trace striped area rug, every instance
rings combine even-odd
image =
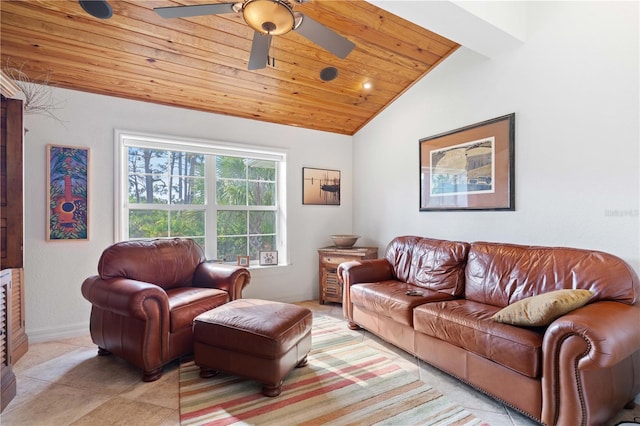
[[[425,383],[416,379],[416,373],[409,373],[386,355],[363,343],[361,334],[348,330],[344,321],[325,316],[315,316],[312,333],[313,348],[309,356],[308,366],[293,370],[285,379],[281,395],[275,398],[264,397],[261,393],[261,385],[257,382],[223,374],[210,379],[199,378],[199,368],[191,361],[180,365],[180,419],[181,425],[341,425],[482,425],[481,421]]]

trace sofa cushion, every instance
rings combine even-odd
[[[422,288],[406,283],[398,281],[381,281],[383,282],[356,284],[351,286],[350,291],[351,301],[354,305],[359,306],[386,317],[392,318],[396,322],[410,326],[413,326],[413,308],[421,304],[432,301],[447,300],[454,299],[451,295]],[[412,295],[407,293],[412,291],[418,294]]]
[[[597,251],[567,248],[542,247],[480,242],[471,244],[468,256],[465,279],[465,299],[493,305],[501,308],[528,297],[555,290],[578,288],[590,290],[594,293],[592,301],[609,300],[632,304],[637,300],[640,287],[637,276],[627,263],[615,256]]]
[[[464,270],[469,247],[468,243],[423,238],[415,246],[411,262],[413,274],[409,282],[422,287],[456,296],[462,295],[464,291]]]
[[[433,290],[457,296],[463,295],[464,287],[464,270],[469,247],[469,243],[408,236],[396,237],[388,246],[385,253],[386,258],[394,268],[394,273],[398,280]]]
[[[592,291],[579,289],[565,289],[545,293],[524,299],[507,306],[496,313],[491,318],[496,321],[508,324],[523,326],[545,326],[550,324],[554,320],[564,314],[585,305],[590,300],[593,295]]]
[[[207,288],[185,287],[171,289],[166,291],[168,296],[170,315],[170,332],[175,332],[181,328],[192,327],[192,321],[198,315],[229,302],[229,294],[223,290]]]
[[[416,331],[442,340],[486,358],[531,378],[539,378],[541,374],[543,328],[522,328],[496,322],[490,318],[500,309],[490,305],[460,299],[423,304],[414,309],[414,327]]]
[[[412,266],[412,258],[415,245],[422,239],[422,237],[414,236],[401,236],[393,239],[388,245],[385,251],[385,257],[392,266],[396,277],[398,281],[409,282],[411,281],[412,274],[411,270]]]

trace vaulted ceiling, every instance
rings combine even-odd
[[[20,68],[31,80],[65,88],[343,134],[352,135],[416,82],[458,48],[458,44],[363,1],[308,0],[293,9],[323,24],[354,43],[356,47],[345,59],[338,58],[294,31],[273,38],[270,54],[276,61],[264,69],[249,71],[247,67],[254,32],[244,21],[240,13],[168,19],[160,17],[152,8],[222,2],[217,0],[108,0],[114,11],[110,19],[98,19],[86,13],[76,0],[47,0],[31,1],[1,0],[0,53],[3,68]],[[321,70],[335,66],[338,76],[329,82],[321,78]],[[364,89],[364,83],[370,83],[372,88]]]

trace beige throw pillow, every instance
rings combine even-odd
[[[526,298],[511,304],[499,311],[490,318],[496,321],[508,324],[524,326],[544,326],[549,324],[554,320],[562,315],[585,305],[593,296],[593,292],[589,290],[575,289],[565,289],[550,292]]]

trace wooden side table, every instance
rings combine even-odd
[[[337,274],[337,268],[339,264],[348,261],[357,260],[376,259],[378,256],[378,247],[354,247],[346,249],[331,246],[318,249],[319,259],[319,303],[323,305],[326,301],[333,302],[342,303],[342,285],[339,280]]]

